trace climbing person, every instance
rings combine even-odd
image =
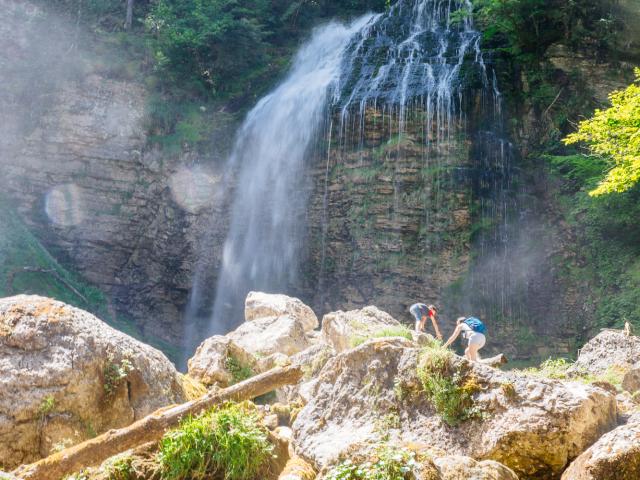
[[[433,305],[427,305],[423,303],[415,303],[409,309],[410,313],[415,317],[415,332],[424,332],[425,324],[428,316],[431,320],[436,336],[440,340],[442,340],[442,336],[436,319],[437,311],[436,307]]]
[[[478,351],[483,348],[486,342],[486,327],[482,321],[475,317],[459,317],[454,332],[444,345],[446,348],[453,343],[462,331],[463,337],[469,342],[465,350],[465,357],[470,360],[474,361],[478,361],[479,359]]]

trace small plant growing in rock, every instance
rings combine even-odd
[[[479,418],[483,416],[482,410],[474,404],[473,395],[480,390],[480,385],[472,374],[464,371],[462,366],[454,367],[452,363],[453,354],[447,349],[438,345],[424,348],[420,356],[417,369],[417,375],[421,382],[424,391],[437,414],[450,426],[456,426],[462,422],[474,418]]]
[[[43,420],[51,413],[52,413],[55,407],[55,399],[51,394],[43,399],[38,409],[38,414],[40,419]]]
[[[130,360],[125,358],[118,362],[113,360],[109,360],[103,370],[104,384],[103,383],[105,394],[109,397],[113,396],[118,388],[134,368]]]
[[[73,441],[72,440],[67,438],[53,445],[52,450],[54,452],[60,452],[66,449],[72,445],[73,445]]]
[[[133,467],[133,457],[128,456],[118,458],[111,463],[106,467],[107,480],[131,480],[135,478],[135,473]]]
[[[196,417],[190,417],[183,421],[180,427],[167,433],[160,442],[158,460],[161,466],[163,480],[183,480],[213,478],[228,480],[249,480],[266,477],[265,472],[273,455],[273,447],[269,441],[267,429],[261,424],[261,419],[255,407],[248,403],[228,404]]]
[[[380,447],[371,460],[360,463],[355,463],[351,460],[346,460],[331,470],[325,478],[328,480],[413,480],[418,478],[419,463],[416,459],[416,453],[409,450],[386,446]]]
[[[232,377],[232,384],[238,383],[254,376],[255,374],[253,369],[243,364],[233,355],[229,355],[225,361],[225,365]]]
[[[505,381],[500,384],[501,391],[507,399],[514,399],[517,395],[515,388],[515,384],[511,381]]]

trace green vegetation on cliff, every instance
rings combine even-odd
[[[134,0],[131,27],[126,26],[126,2],[119,0],[38,0],[46,7],[45,14],[55,13],[63,16],[74,28],[76,37],[83,36],[82,44],[89,45],[109,64],[108,73],[117,77],[134,78],[146,84],[150,92],[148,111],[148,127],[151,141],[173,153],[219,142],[228,142],[229,135],[213,138],[214,131],[231,124],[282,76],[294,52],[313,26],[337,17],[348,18],[370,11],[381,11],[389,5],[386,0],[206,0]]]
[[[581,122],[577,132],[571,134],[565,139],[565,143],[572,144],[579,142],[586,142],[591,152],[604,158],[611,167],[604,179],[590,194],[595,196],[610,193],[627,191],[640,181],[640,67],[635,70],[636,83],[630,85],[627,89],[611,93],[610,98],[612,106],[605,110],[596,110],[593,118]]]

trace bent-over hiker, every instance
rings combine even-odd
[[[459,317],[454,332],[444,345],[446,347],[452,344],[461,332],[466,340],[468,340],[468,344],[465,350],[465,357],[470,360],[474,361],[478,361],[479,359],[478,351],[483,348],[486,342],[486,328],[483,322],[477,318],[473,317]]]
[[[428,316],[431,320],[432,324],[437,338],[441,340],[442,336],[436,319],[437,311],[434,305],[427,305],[423,303],[415,303],[409,309],[410,313],[415,317],[415,328],[416,332],[424,332],[425,324]]]

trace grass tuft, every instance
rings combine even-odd
[[[261,424],[261,419],[255,407],[248,403],[229,404],[196,417],[187,418],[180,427],[167,433],[161,441],[158,459],[161,466],[163,480],[197,480],[209,478],[218,478],[226,480],[251,480],[257,478],[265,471],[273,454],[273,447],[269,441],[267,430]]]
[[[350,339],[350,346],[354,348],[362,344],[366,341],[370,339],[376,338],[395,337],[400,337],[405,338],[411,340],[413,339],[411,330],[406,327],[402,326],[398,326],[396,327],[390,327],[375,331],[371,334],[366,336],[362,335],[358,335],[354,336]]]
[[[482,416],[483,412],[474,404],[473,395],[479,391],[480,387],[475,376],[469,372],[463,371],[462,365],[455,367],[452,362],[453,356],[452,352],[438,343],[423,349],[418,362],[417,374],[425,394],[441,419],[450,426],[456,426],[464,421]]]

